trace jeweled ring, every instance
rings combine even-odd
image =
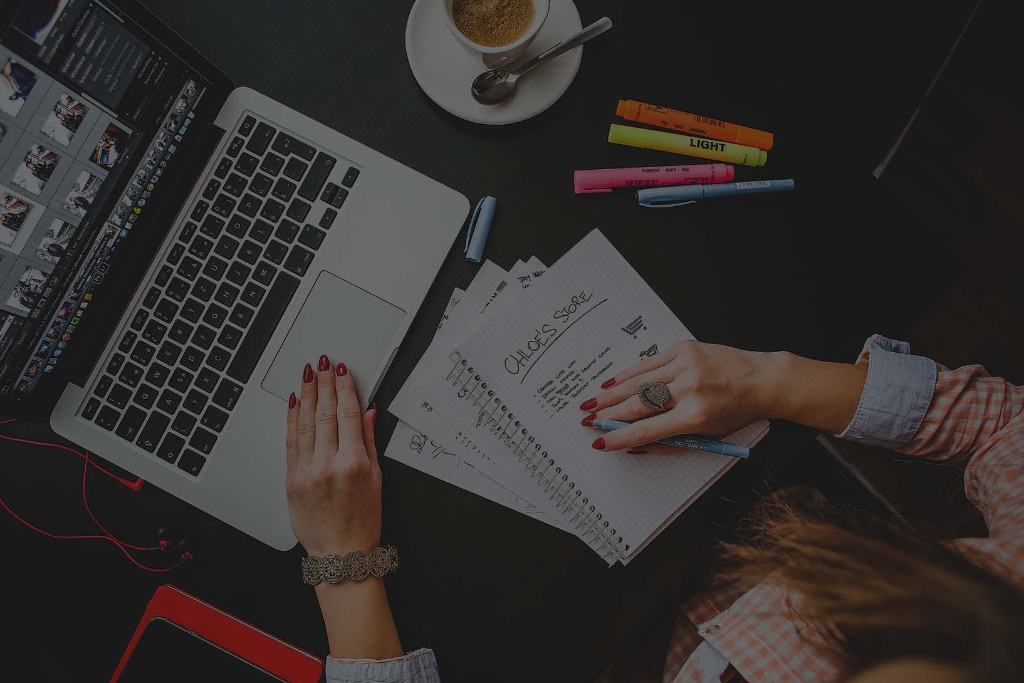
[[[666,410],[666,405],[671,399],[671,395],[667,385],[660,382],[642,382],[637,391],[637,395],[641,403],[649,409],[661,412]]]

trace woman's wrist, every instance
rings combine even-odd
[[[763,370],[762,389],[764,405],[770,418],[783,419],[806,426],[836,433],[840,432],[848,425],[856,410],[867,373],[867,366],[818,361],[806,358],[787,352],[770,353]]]
[[[789,352],[767,352],[760,354],[760,370],[757,382],[757,400],[763,419],[792,419],[788,416],[792,409],[791,405],[792,401],[788,383],[799,357]]]

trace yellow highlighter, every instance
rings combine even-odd
[[[765,166],[767,153],[755,147],[673,133],[612,124],[610,128],[608,142],[642,148],[669,152],[754,167]]]

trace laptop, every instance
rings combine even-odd
[[[0,414],[49,421],[56,432],[278,550],[294,547],[284,492],[286,399],[299,388],[303,366],[324,354],[350,368],[364,409],[369,404],[470,209],[466,197],[249,88],[235,88],[226,76],[134,0],[3,0],[0,8]]]

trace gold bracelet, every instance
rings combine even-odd
[[[301,560],[303,583],[314,586],[322,582],[337,584],[344,580],[360,581],[371,575],[380,578],[389,572],[395,572],[398,568],[398,551],[392,544],[382,547],[376,547],[368,554],[358,550],[347,553],[344,557],[331,553],[322,558],[315,556],[307,556]]]

